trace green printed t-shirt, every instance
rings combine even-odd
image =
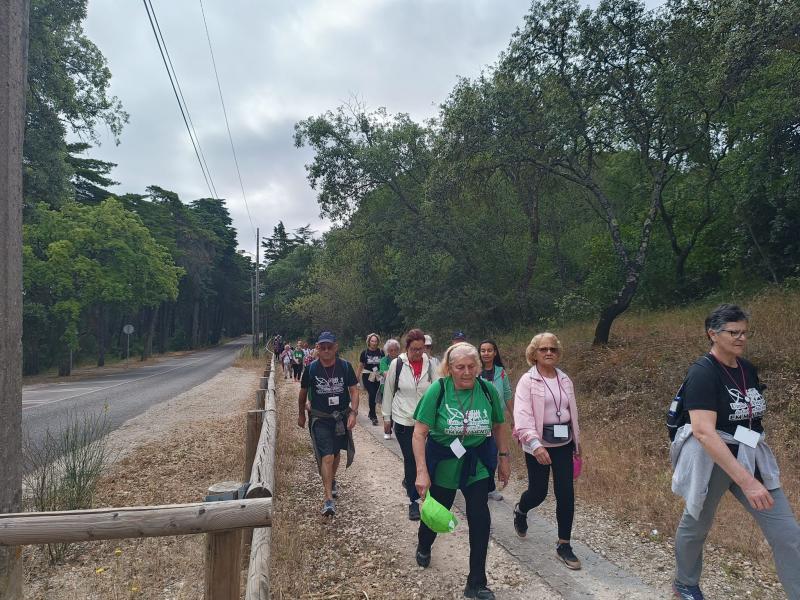
[[[461,442],[466,449],[478,446],[491,434],[493,424],[504,423],[504,407],[494,386],[490,384],[485,386],[492,398],[490,402],[477,380],[472,390],[456,390],[451,376],[429,386],[420,400],[415,411],[414,419],[429,426],[432,440],[447,447],[457,438],[461,438]],[[438,463],[434,477],[434,484],[450,489],[457,489],[465,457],[459,459],[454,457]],[[475,475],[467,478],[467,485],[490,476],[489,471],[479,460]],[[441,384],[445,384],[445,393],[437,412],[436,407]],[[466,409],[468,419],[466,436],[462,437],[464,429],[464,413]]]

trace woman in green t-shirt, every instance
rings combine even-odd
[[[488,589],[485,569],[490,523],[488,493],[491,474],[496,469],[500,480],[506,485],[510,474],[508,433],[504,418],[504,406],[494,386],[477,378],[481,367],[478,351],[470,344],[462,342],[453,345],[446,351],[441,368],[442,379],[430,386],[418,403],[414,416],[416,422],[413,438],[413,447],[417,470],[416,488],[423,499],[428,492],[448,509],[452,506],[457,488],[462,490],[465,500],[468,525],[470,530],[470,570],[464,592],[465,598],[494,599],[494,593]],[[417,563],[424,568],[430,564],[432,547],[436,534],[421,521],[418,536]],[[499,453],[495,454],[490,438],[494,438]]]

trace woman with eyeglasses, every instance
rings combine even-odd
[[[461,490],[465,503],[469,535],[469,571],[463,598],[494,600],[495,595],[487,586],[486,561],[491,522],[488,500],[489,481],[496,470],[503,485],[508,483],[511,469],[503,404],[495,388],[478,377],[480,361],[477,349],[469,343],[461,342],[451,346],[445,353],[441,367],[442,379],[430,387],[418,404],[415,415],[417,420],[413,436],[413,447],[417,465],[416,488],[422,498],[429,494],[448,509],[453,505],[457,490]],[[416,559],[418,566],[426,568],[431,564],[432,546],[438,535],[423,522],[419,526]]]
[[[515,425],[512,435],[522,444],[528,473],[528,487],[514,508],[514,527],[519,537],[525,537],[527,532],[527,512],[541,504],[547,495],[549,478],[552,470],[558,532],[556,555],[568,568],[576,570],[581,568],[580,560],[575,556],[570,543],[574,512],[573,457],[580,454],[578,414],[572,380],[557,367],[563,350],[559,340],[553,333],[545,332],[533,337],[526,350],[526,359],[531,368],[520,379],[516,387],[513,412]]]
[[[686,505],[675,536],[676,572],[672,587],[676,596],[685,600],[700,600],[704,597],[699,585],[702,569],[703,547],[718,504],[728,490],[755,519],[771,546],[778,576],[788,597],[794,599],[800,598],[800,528],[780,484],[777,462],[765,439],[762,421],[767,407],[756,368],[742,357],[750,334],[748,314],[737,305],[723,304],[710,313],[705,321],[705,333],[711,343],[710,351],[691,364],[682,388],[683,411],[688,414],[688,422],[677,430],[669,452],[673,467],[672,490],[685,499]]]
[[[423,331],[417,328],[409,330],[405,337],[405,351],[391,362],[386,374],[382,407],[385,434],[392,432],[392,425],[403,456],[404,468],[403,484],[409,497],[408,517],[412,522],[420,519],[419,495],[415,486],[417,467],[412,446],[412,439],[416,422],[414,414],[421,397],[440,376],[433,369],[428,357],[424,352],[425,337]]]

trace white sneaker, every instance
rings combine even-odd
[[[391,439],[392,437],[391,433],[384,433],[383,436],[384,439],[387,440]]]
[[[499,491],[495,490],[488,492],[488,499],[498,501],[502,501],[503,499],[503,495]]]

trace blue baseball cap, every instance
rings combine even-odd
[[[323,331],[318,338],[317,343],[335,343],[336,339],[335,335],[329,331]]]
[[[460,330],[456,330],[453,334],[451,338],[453,340],[460,340],[464,341],[466,340],[466,336],[464,332]]]

